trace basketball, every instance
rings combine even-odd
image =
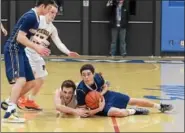
[[[91,91],[88,93],[87,94],[85,98],[85,100],[86,106],[90,108],[91,109],[95,109],[99,107],[99,100],[101,97],[101,101],[103,97],[102,96],[99,92],[95,91]]]

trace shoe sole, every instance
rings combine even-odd
[[[27,109],[32,110],[38,111],[42,111],[44,109],[40,109],[32,107],[25,106]]]

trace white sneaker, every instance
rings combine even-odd
[[[17,117],[15,113],[12,113],[8,118],[4,118],[3,117],[2,122],[7,123],[24,123],[26,120],[23,118],[19,118],[18,115]]]

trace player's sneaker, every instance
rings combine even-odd
[[[17,115],[15,110],[10,111],[12,112],[6,112],[3,119],[2,118],[2,122],[13,123],[24,123],[25,121],[25,119],[23,118],[19,118]]]
[[[159,109],[161,112],[170,111],[174,108],[173,107],[171,104],[160,104],[161,108]]]
[[[31,100],[27,99],[27,100],[24,104],[27,109],[37,110],[38,111],[42,111],[42,107],[41,109],[38,104],[35,104],[37,103],[33,100]]]
[[[17,103],[17,107],[20,109],[25,109],[26,107],[25,106],[25,102],[26,104],[27,100],[25,96],[23,96],[19,98]]]
[[[149,110],[145,108],[141,108],[135,107],[137,108],[131,108],[134,109],[136,111],[134,115],[148,115],[149,114]]]

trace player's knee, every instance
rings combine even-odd
[[[23,77],[19,77],[21,78],[17,78],[16,83],[21,84],[19,85],[24,86],[26,83],[26,79]]]
[[[136,98],[130,98],[129,102],[127,103],[130,105],[137,105],[138,101]]]

